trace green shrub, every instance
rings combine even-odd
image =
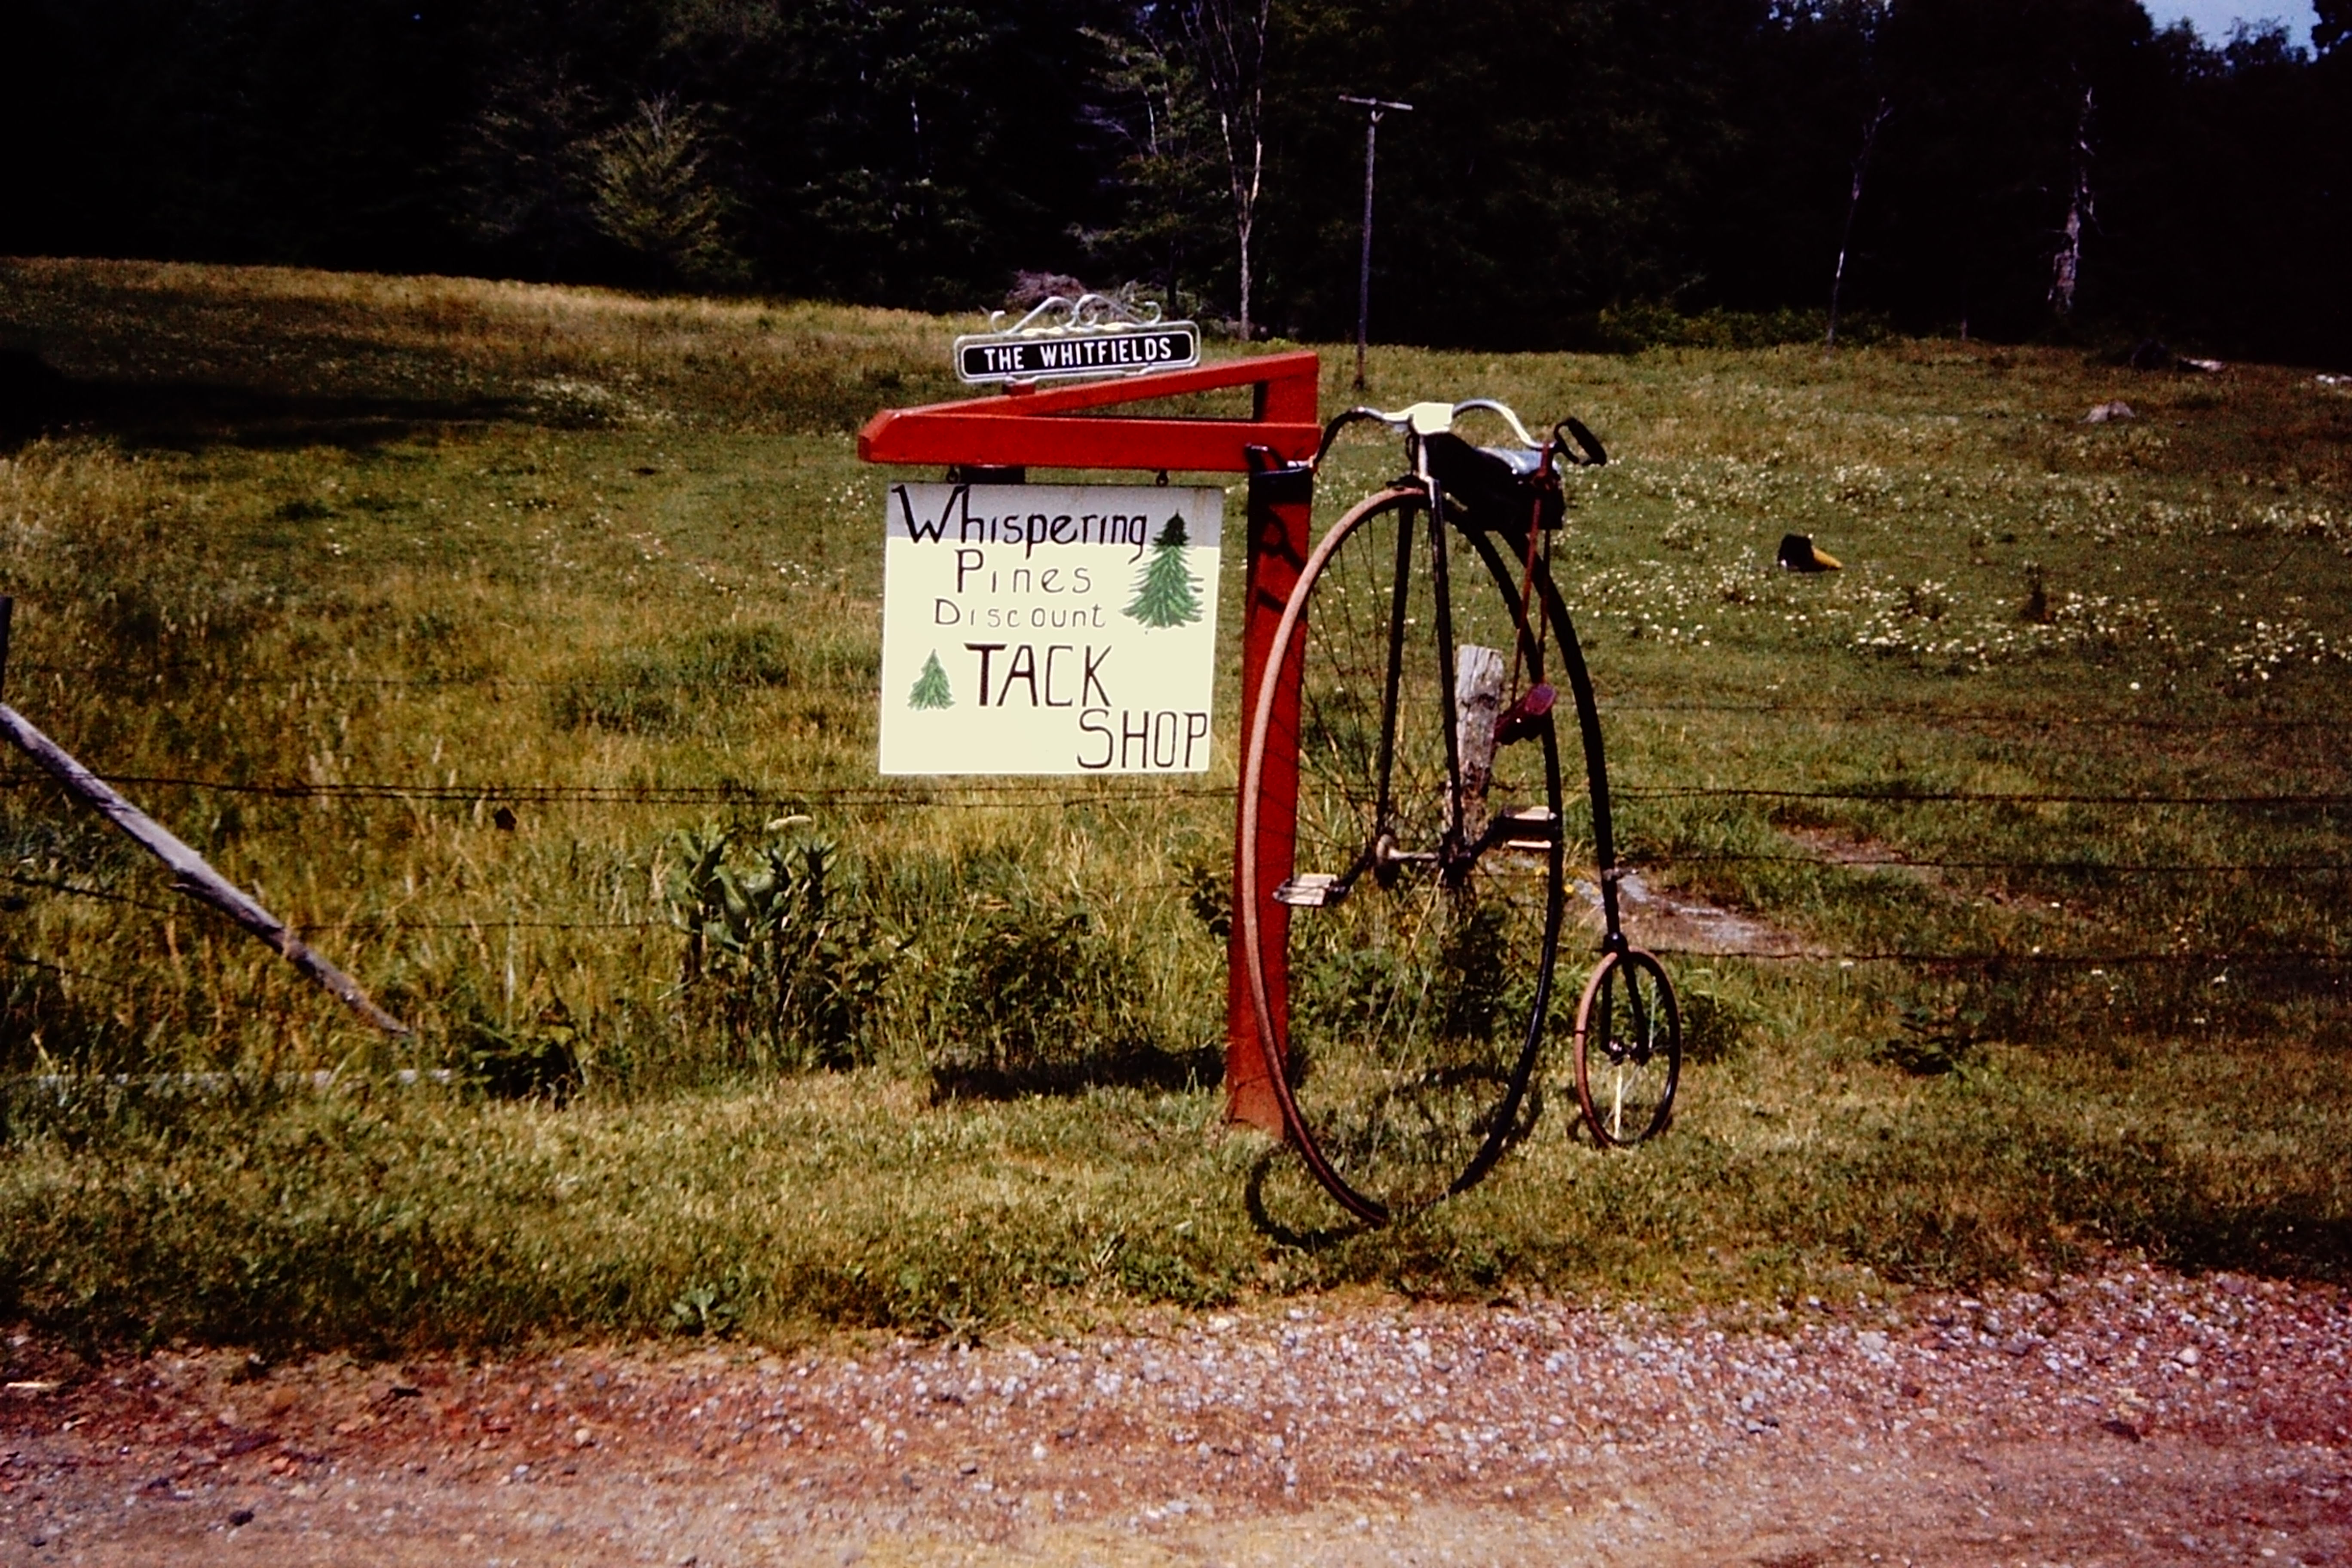
[[[1221,1056],[1214,1045],[1172,1051],[1155,1037],[1139,991],[1143,967],[1134,951],[1115,937],[1076,894],[1055,897],[1017,887],[980,892],[944,965],[942,990],[935,1008],[931,1073],[934,1099],[1000,1098],[1026,1093],[1065,1094],[1113,1084],[1169,1089],[1213,1085],[1221,1074]]]
[[[1118,1006],[1107,976],[1112,959],[1090,913],[1075,899],[1049,899],[1024,892],[1006,898],[984,898],[977,919],[968,926],[950,964],[951,1055],[997,1073],[1024,1073],[1082,1054],[1084,1038],[1114,1022]]]
[[[545,1100],[561,1104],[581,1088],[580,1031],[563,1003],[552,1000],[526,1023],[503,1026],[478,1010],[460,1016],[456,1028],[461,1071],[467,1082],[489,1097],[505,1100]]]
[[[746,866],[731,864],[732,829],[676,834],[664,891],[675,923],[684,931],[679,992],[692,1023],[715,1028],[725,1045],[730,1065],[773,1070],[845,1068],[868,1057],[870,1020],[904,945],[889,940],[877,917],[838,886],[835,847],[814,840],[762,843]]]

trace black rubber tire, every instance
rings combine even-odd
[[[1553,826],[1547,847],[1449,851],[1452,657],[1443,650],[1425,496],[1403,486],[1368,499],[1333,526],[1308,559],[1276,636],[1243,769],[1243,934],[1262,1041],[1290,1136],[1311,1172],[1350,1213],[1375,1223],[1472,1185],[1533,1122],[1529,1082],[1545,1038],[1567,892],[1559,732],[1549,721],[1496,754],[1492,807],[1547,809]],[[1300,873],[1354,874],[1344,899],[1327,908],[1289,908],[1284,936],[1268,931],[1254,883],[1262,825],[1258,794],[1269,750],[1295,744],[1300,770],[1295,862]],[[1519,632],[1520,542],[1447,528],[1447,601],[1453,645],[1496,647],[1508,668]],[[1554,678],[1540,661],[1560,658],[1566,621],[1539,563],[1536,595],[1549,631],[1520,647],[1520,689]],[[1271,720],[1275,674],[1302,641],[1302,691],[1297,733],[1278,733]],[[1381,816],[1380,753],[1384,734],[1392,741],[1387,817]],[[1435,858],[1367,863],[1384,835],[1404,854]],[[1391,728],[1388,666],[1391,634],[1402,637]],[[1287,975],[1287,1020],[1277,1027],[1273,996]],[[1407,595],[1393,604],[1402,531]]]
[[[1647,952],[1632,949],[1606,954],[1596,967],[1580,1001],[1575,1029],[1575,1076],[1579,1102],[1587,1124],[1600,1148],[1628,1147],[1659,1134],[1670,1124],[1679,1076],[1681,1045],[1678,1007],[1663,966]]]

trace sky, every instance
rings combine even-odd
[[[2293,42],[2307,47],[2315,14],[2308,0],[2145,0],[2147,10],[2159,27],[2186,16],[2208,43],[2217,45],[2228,41],[2234,22],[2242,17],[2250,21],[2274,19],[2287,26]]]

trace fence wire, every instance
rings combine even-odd
[[[284,800],[376,801],[493,805],[708,806],[970,809],[1048,805],[1066,808],[1234,799],[1232,784],[1122,784],[1076,791],[1063,779],[916,788],[863,785],[824,786],[734,782],[698,785],[587,784],[495,780],[460,782],[236,780],[174,773],[107,774],[117,786],[181,789]],[[2326,793],[2221,794],[1689,785],[1619,788],[1613,795],[1627,801],[1743,800],[1917,805],[2058,805],[2122,808],[2164,806],[2258,812],[2284,809],[2331,811],[2352,807],[2352,795]],[[1931,967],[2046,966],[2093,969],[2173,963],[2275,970],[2342,967],[2350,954],[2330,948],[2255,953],[2169,949],[2101,953],[1800,949],[1792,950],[1658,949],[1663,956],[1782,963],[1900,964]],[[2159,861],[1888,856],[1849,858],[1727,852],[1660,858],[1643,866],[1778,864],[1835,869],[1898,869],[2075,875],[2328,877],[2352,873],[2352,864],[2328,862]],[[671,921],[414,920],[393,915],[299,923],[304,933],[466,931],[621,931],[677,930]],[[2169,730],[2346,729],[2352,720],[2167,721],[2117,718],[2081,722]],[[6,885],[169,914],[180,908],[107,889],[0,871]],[[221,678],[257,684],[303,680],[351,685],[549,684],[502,678],[345,678],[306,673]],[[1619,704],[1616,710],[1659,713],[1852,713],[1830,705]],[[0,961],[111,986],[122,984],[21,953],[0,951]],[[2020,716],[1994,712],[1923,709],[1902,716],[1947,721],[2024,722]],[[51,784],[44,773],[0,773],[0,789]]]
[[[282,799],[399,800],[501,804],[711,805],[785,805],[813,803],[856,806],[983,807],[994,805],[1050,803],[1067,805],[1234,797],[1233,785],[1122,785],[1073,793],[1066,783],[1003,784],[917,790],[861,785],[818,786],[731,783],[700,785],[590,785],[488,780],[451,783],[387,780],[326,782],[219,779],[181,774],[100,774],[114,786],[173,787]],[[2273,808],[2335,809],[2352,807],[2352,795],[2324,793],[2238,794],[1934,790],[1874,787],[1819,788],[1696,785],[1618,787],[1611,792],[1619,800],[1752,799],[1898,805],[2072,805],[2114,806],[2182,806],[2259,810]],[[17,788],[51,782],[44,773],[20,771],[0,775],[0,787]]]
[[[980,809],[999,805],[1143,804],[1177,799],[1233,799],[1231,785],[1125,785],[1074,793],[1066,782],[953,786],[950,790],[894,789],[885,786],[799,786],[729,783],[703,785],[593,785],[505,781],[436,783],[426,781],[366,781],[322,782],[223,779],[178,774],[110,773],[100,775],[114,786],[169,787],[285,800],[372,800],[499,805],[717,805],[792,806],[816,804],[849,807],[895,806]],[[21,771],[0,775],[0,788],[22,788],[53,782],[44,773]]]
[[[226,671],[205,660],[164,661],[134,670],[120,666],[78,666],[21,661],[10,668],[26,675],[51,675],[68,679],[150,679],[167,674],[196,674],[207,684],[227,686],[313,686],[377,689],[499,688],[531,689],[570,687],[580,676],[532,677],[484,672],[442,675],[370,676],[329,674],[315,668]],[[2046,729],[2047,717],[2000,709],[1875,703],[1864,712],[1851,703],[1814,702],[1748,703],[1615,701],[1603,697],[1601,707],[1611,713],[1819,716],[1852,721],[1864,717],[1874,721],[1928,720],[1957,723]],[[2352,719],[2256,717],[2186,719],[2118,715],[2069,716],[2068,727],[2126,728],[2162,731],[2243,731],[2352,729]],[[680,682],[665,689],[708,692],[709,687]]]

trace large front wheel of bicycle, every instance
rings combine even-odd
[[[1241,925],[1260,1037],[1288,1132],[1311,1173],[1350,1212],[1375,1224],[1477,1182],[1533,1120],[1529,1081],[1544,1037],[1565,903],[1559,742],[1548,716],[1493,750],[1491,769],[1465,768],[1495,735],[1494,709],[1457,703],[1456,682],[1484,679],[1503,702],[1553,676],[1543,665],[1563,647],[1556,597],[1538,563],[1535,616],[1521,615],[1524,541],[1444,528],[1444,572],[1425,495],[1405,487],[1367,500],[1334,526],[1309,557],[1277,631],[1244,763]],[[1280,785],[1284,752],[1297,757],[1294,875],[1279,889],[1254,886],[1261,855],[1290,834]],[[1280,721],[1274,700],[1282,669],[1294,659],[1301,680],[1296,726]]]
[[[1670,983],[1658,961],[1646,952],[1630,949],[1604,955],[1588,983],[1578,1010],[1575,1037],[1575,1078],[1580,1110],[1601,1148],[1633,1146],[1664,1131],[1670,1122],[1679,1074],[1681,1043],[1678,1011]]]

